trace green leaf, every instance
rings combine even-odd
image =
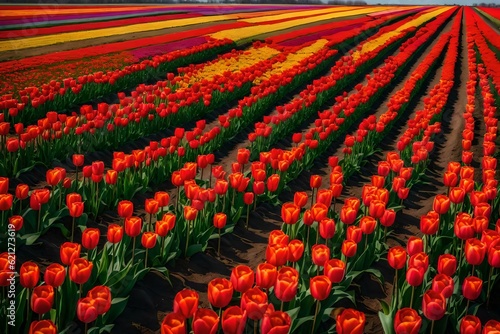
[[[392,334],[393,332],[393,320],[391,315],[387,315],[382,312],[379,312],[378,314],[385,334]]]
[[[195,254],[203,251],[203,246],[200,244],[193,244],[195,245],[190,245],[187,250],[186,257],[190,257]]]
[[[380,303],[382,307],[382,312],[383,310],[384,315],[388,315],[390,311],[390,306],[383,300],[379,300]]]

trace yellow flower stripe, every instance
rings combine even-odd
[[[309,17],[287,21],[271,24],[263,24],[258,26],[254,26],[231,29],[225,30],[208,35],[217,39],[223,39],[227,38],[234,41],[238,41],[263,34],[282,30],[316,22],[351,16],[360,15],[386,10],[393,7],[381,7],[372,7],[349,11],[319,15],[313,18]]]
[[[260,23],[269,21],[290,19],[302,17],[307,16],[321,15],[325,14],[338,12],[355,9],[360,7],[354,7],[343,6],[339,7],[336,7],[324,9],[314,10],[298,11],[291,13],[285,13],[277,15],[269,16],[263,16],[242,20],[243,21],[249,23]]]
[[[221,58],[214,62],[205,66],[198,71],[196,71],[191,75],[185,75],[184,80],[183,87],[186,87],[193,83],[205,79],[210,80],[217,76],[221,76],[225,71],[236,72],[251,66],[261,61],[275,56],[281,52],[277,50],[267,46],[256,48],[251,48],[243,52],[238,56],[227,59]]]
[[[203,17],[187,18],[136,24],[109,28],[97,29],[89,31],[82,31],[32,37],[20,39],[0,41],[0,52],[10,51],[28,48],[38,47],[62,43],[78,41],[97,38],[149,31],[186,26],[190,25],[215,22],[220,21],[236,19],[238,17],[232,13],[225,15],[219,15]]]
[[[311,56],[318,51],[324,47],[329,41],[325,39],[319,39],[312,44],[301,49],[293,53],[288,54],[285,60],[281,62],[273,64],[272,68],[264,73],[259,77],[254,80],[254,84],[258,84],[263,81],[270,78],[273,75],[278,75],[289,69],[290,69],[299,64],[304,59]]]
[[[97,6],[89,8],[46,8],[42,7],[35,9],[26,9],[14,10],[4,9],[0,10],[0,17],[9,16],[38,16],[42,15],[77,14],[92,13],[133,11],[140,10],[159,8],[165,8],[160,6],[118,6],[111,8],[108,7],[104,8]],[[171,9],[175,11],[175,8]]]
[[[396,29],[392,31],[386,33],[364,44],[360,50],[353,53],[353,59],[356,61],[363,54],[374,50],[385,43],[390,39],[395,36],[402,34],[404,30],[413,27],[418,27],[435,17],[450,9],[450,7],[440,7],[440,8],[433,10],[423,14],[412,20],[402,25]]]

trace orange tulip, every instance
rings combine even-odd
[[[86,248],[87,250],[91,250],[96,248],[99,242],[100,238],[100,230],[97,228],[87,228],[83,231],[82,236],[82,246]]]
[[[96,307],[93,302],[93,300],[89,297],[85,297],[87,298],[82,298],[78,300],[77,305],[77,316],[80,321],[87,324],[96,320],[98,316],[98,313]]]
[[[41,333],[46,334],[56,334],[57,332],[57,328],[55,324],[50,320],[42,320],[40,321],[35,321],[31,322],[31,323],[28,334],[37,334]]]
[[[57,263],[53,263],[47,267],[44,276],[44,280],[46,284],[56,288],[62,285],[64,282],[66,276],[66,272],[64,267],[61,265]]]
[[[247,316],[247,313],[238,306],[231,306],[225,310],[222,316],[222,327],[224,334],[242,334],[245,328]]]
[[[116,224],[110,224],[108,227],[107,235],[107,239],[110,243],[114,244],[118,243],[122,240],[123,234],[123,228],[120,226]]]
[[[369,216],[365,216],[361,218],[360,223],[360,227],[363,233],[367,235],[371,234],[374,232],[377,222],[373,217]]]
[[[65,242],[60,247],[60,258],[62,263],[67,266],[71,264],[73,260],[80,257],[81,246],[77,243]]]
[[[479,265],[483,262],[486,252],[486,245],[478,239],[474,238],[468,238],[465,243],[465,256],[468,263],[472,265]]]
[[[288,261],[289,261],[293,263],[299,261],[302,256],[304,252],[304,245],[302,241],[295,239],[291,241],[290,241],[288,245]]]
[[[358,210],[350,206],[348,206],[344,205],[341,210],[340,213],[340,219],[344,224],[349,225],[354,223],[357,217],[357,212]]]
[[[462,292],[464,297],[469,300],[473,300],[477,299],[480,295],[482,290],[483,281],[479,278],[474,276],[469,276],[464,279],[464,281],[462,287]]]
[[[318,222],[326,218],[328,213],[328,207],[322,203],[315,203],[311,208],[311,212],[314,218],[315,219],[313,220]]]
[[[449,254],[444,254],[439,256],[438,261],[438,273],[442,274],[446,274],[448,276],[452,276],[455,274],[457,266],[457,262],[455,257],[453,255]]]
[[[286,262],[288,258],[288,245],[284,244],[275,244],[269,245],[269,243],[266,249],[266,261],[278,267],[284,265]]]
[[[445,298],[449,298],[453,293],[454,287],[454,283],[453,279],[449,276],[444,274],[439,274],[434,277],[434,278],[432,282],[432,290],[442,293]]]
[[[278,189],[280,181],[280,177],[278,174],[274,174],[268,177],[266,186],[269,192],[274,192]]]
[[[310,180],[310,186],[312,189],[316,189],[320,187],[321,187],[322,179],[323,178],[319,175],[311,175]]]
[[[112,300],[111,291],[109,287],[102,285],[93,287],[86,295],[91,298],[95,307],[99,316],[105,313],[110,309]]]
[[[325,275],[329,278],[332,283],[339,283],[344,279],[346,267],[345,262],[339,259],[330,259],[325,263],[324,267],[324,271]]]
[[[475,316],[471,315],[466,315],[461,319],[460,326],[460,334],[480,334],[481,332],[481,323],[480,319]]]
[[[253,270],[249,267],[245,265],[237,265],[232,271],[230,279],[235,291],[242,293],[250,289],[253,285],[255,276]]]
[[[324,219],[319,222],[319,232],[322,238],[326,239],[330,239],[334,236],[335,232],[335,221],[332,219]]]
[[[364,333],[364,330],[366,318],[364,313],[353,309],[346,309],[337,316],[336,321],[336,331],[340,334],[360,334]]]
[[[134,211],[133,204],[131,201],[125,200],[123,200],[118,203],[118,215],[123,218],[128,218],[132,216]]]
[[[324,275],[319,275],[321,276],[316,276],[310,279],[310,291],[313,298],[320,301],[326,299],[330,294],[332,286],[332,283],[328,277]]]
[[[166,315],[162,322],[160,329],[161,330],[161,334],[185,334],[186,332],[186,327],[185,318],[181,315],[177,313],[173,312],[175,313],[170,313]]]
[[[288,313],[280,311],[273,311],[269,312],[266,312],[263,319],[261,323],[261,329],[260,334],[275,334],[288,333],[290,329],[291,325],[291,319]]]
[[[232,283],[228,280],[223,278],[217,278],[210,281],[208,285],[208,299],[210,303],[214,307],[219,308],[223,308],[227,306],[231,300],[233,295],[233,287]]]
[[[137,236],[140,235],[142,228],[142,219],[139,217],[129,217],[125,219],[125,232],[128,236],[132,238]]]
[[[197,216],[198,210],[195,208],[191,206],[184,206],[184,218],[189,221],[195,220]]]
[[[186,319],[192,318],[198,308],[199,296],[197,292],[193,290],[189,289],[184,289],[177,293],[174,299],[173,309],[175,313],[178,313]]]
[[[143,247],[147,249],[151,249],[155,247],[157,240],[157,234],[153,232],[144,232],[142,235],[141,239],[141,243]]]
[[[422,324],[422,320],[417,311],[410,308],[402,308],[397,311],[394,320],[394,329],[397,334],[418,334]]]
[[[92,273],[93,263],[85,259],[81,258],[76,258],[78,259],[73,260],[70,266],[69,271],[69,276],[71,280],[77,284],[83,284],[87,282],[90,277],[91,273]]]
[[[330,256],[330,250],[326,245],[322,244],[317,244],[312,247],[312,252],[311,256],[312,256],[313,263],[319,266],[324,266],[325,263],[329,260]]]
[[[383,214],[381,218],[380,216],[380,223],[382,226],[389,227],[393,225],[396,217],[396,212],[392,209],[385,209],[384,213]]]
[[[434,200],[433,206],[433,210],[436,211],[439,215],[444,214],[449,211],[450,205],[450,199],[445,195],[437,195]]]
[[[294,197],[294,203],[297,207],[302,208],[307,204],[308,196],[306,192],[295,192]]]
[[[50,311],[53,305],[54,299],[54,288],[50,285],[41,285],[34,288],[31,297],[31,309],[36,313],[41,315],[46,313]]]
[[[390,248],[388,252],[388,262],[391,267],[397,270],[400,269],[404,268],[404,267],[406,263],[406,258],[407,254],[405,249],[403,247],[399,246],[395,246],[395,247]]]
[[[267,294],[262,291],[257,287],[249,289],[243,293],[241,300],[241,309],[246,311],[249,319],[256,321],[262,319],[268,307],[268,301]]]
[[[428,290],[428,291],[424,293],[422,304],[423,314],[430,320],[440,320],[444,315],[446,311],[446,301],[444,297],[441,293],[432,290]]]
[[[255,278],[256,278],[256,286],[257,286],[264,289],[268,289],[274,286],[276,281],[277,275],[277,270],[275,266],[269,263],[262,263],[257,266]]]

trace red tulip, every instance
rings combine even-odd
[[[324,267],[324,271],[325,275],[329,278],[332,283],[340,283],[343,279],[345,275],[346,267],[345,263],[341,260],[339,259],[330,259],[325,263]]]
[[[291,276],[278,273],[277,279],[274,288],[274,292],[277,298],[281,301],[285,302],[289,302],[295,298],[297,294],[298,284],[298,279],[295,277],[291,277]]]
[[[294,204],[300,208],[302,208],[307,204],[308,196],[306,192],[295,192],[294,197]]]
[[[484,327],[483,330],[482,334],[497,334],[500,330],[500,322],[492,319],[487,322]]]
[[[469,300],[473,300],[477,299],[480,295],[482,290],[483,281],[479,278],[474,276],[469,276],[464,279],[464,281],[462,287],[462,292],[464,297]]]
[[[364,333],[364,330],[366,318],[364,313],[353,309],[345,309],[337,316],[336,321],[336,330],[338,334],[360,334]]]
[[[438,273],[442,274],[446,274],[448,276],[452,276],[455,274],[457,266],[457,262],[455,257],[453,255],[449,254],[444,254],[439,256],[438,261]]]
[[[471,238],[466,240],[465,245],[465,256],[468,263],[472,265],[479,265],[483,262],[486,252],[486,245],[482,242],[479,240],[475,238]]]
[[[422,303],[422,309],[425,316],[427,318],[430,320],[440,320],[444,315],[446,311],[446,301],[444,296],[440,293],[432,290],[429,290],[424,293]]]
[[[317,188],[321,187],[322,179],[322,177],[318,175],[311,175],[310,180],[310,187],[314,189],[314,188],[318,189]]]
[[[268,289],[274,286],[276,282],[277,276],[277,270],[275,266],[269,263],[262,263],[260,264],[259,264],[256,270],[256,286],[257,286],[264,289]]]
[[[50,311],[52,307],[54,300],[54,288],[50,285],[41,285],[34,288],[31,297],[31,308],[35,313],[40,314],[44,314]]]
[[[268,177],[266,186],[269,192],[273,193],[274,192],[278,189],[280,181],[280,177],[278,174],[274,174]]]
[[[141,239],[141,243],[143,247],[147,249],[151,249],[155,247],[157,240],[157,234],[153,232],[144,232],[142,235]]]
[[[24,221],[23,217],[19,215],[16,215],[9,217],[9,225],[13,225],[12,226],[14,229],[14,231],[18,231],[23,227]]]
[[[90,297],[92,300],[95,307],[99,316],[107,312],[110,308],[112,299],[111,295],[111,291],[109,287],[102,285],[93,287],[87,294],[87,297]]]
[[[360,223],[360,227],[363,233],[364,234],[369,235],[373,233],[375,229],[377,222],[373,217],[369,216],[365,216],[361,218]]]
[[[316,203],[311,207],[311,211],[313,218],[314,216],[314,221],[316,221],[318,222],[326,218],[327,218],[328,211],[328,207],[322,203]]]
[[[349,225],[354,223],[356,219],[358,210],[352,207],[344,205],[341,210],[340,213],[340,219],[344,224]]]
[[[246,149],[238,149],[237,156],[237,160],[239,164],[243,165],[248,163],[249,162],[250,154],[250,150]]]
[[[321,276],[316,276],[310,279],[310,288],[311,294],[313,298],[320,301],[326,299],[330,294],[332,286],[332,283],[328,277],[324,275],[319,275]]]
[[[56,288],[62,285],[64,282],[66,276],[66,272],[64,267],[61,265],[57,263],[53,263],[47,267],[44,276],[44,280],[46,284]]]
[[[191,206],[184,206],[184,218],[189,221],[195,220],[197,216],[198,210],[195,208]]]
[[[73,164],[77,167],[81,167],[84,163],[84,155],[80,154],[73,154],[72,159]]]
[[[223,308],[227,306],[231,300],[233,293],[233,287],[232,283],[228,280],[223,278],[217,278],[210,281],[208,285],[208,297],[210,304],[214,307],[219,308]]]
[[[69,271],[69,276],[71,280],[77,284],[83,284],[87,282],[90,277],[91,273],[92,273],[93,263],[84,258],[78,258],[73,260],[70,266]]]
[[[334,236],[335,232],[335,221],[332,219],[324,219],[319,222],[319,232],[322,238],[326,239],[330,239]]]
[[[263,319],[261,323],[261,334],[286,334],[289,332],[291,325],[291,319],[288,313],[280,311],[273,311],[271,312],[266,312]]]
[[[432,282],[432,290],[442,293],[445,298],[449,298],[453,293],[454,287],[454,283],[453,279],[449,276],[444,274],[439,274],[434,277],[434,278]]]
[[[161,334],[186,334],[186,327],[185,318],[181,315],[177,313],[170,313],[165,316],[165,317],[162,322],[161,327]]]
[[[407,244],[407,250],[409,255],[412,256],[418,253],[424,252],[423,251],[423,240],[420,238],[413,236],[409,238]]]
[[[159,203],[157,200],[153,199],[146,199],[145,202],[145,210],[148,214],[153,215],[157,213],[159,209]]]
[[[96,248],[99,242],[100,238],[100,230],[97,228],[87,228],[83,231],[82,236],[82,246],[86,248],[87,250],[91,250]]]
[[[290,241],[288,245],[288,261],[294,263],[300,260],[304,252],[304,245],[302,241],[295,239],[291,241]]]
[[[481,334],[481,323],[480,319],[475,316],[471,315],[466,315],[461,319],[460,326],[460,334]]]
[[[142,228],[142,219],[139,217],[132,217],[132,216],[125,219],[125,232],[128,236],[132,238],[137,236],[140,235]]]
[[[437,233],[439,226],[439,215],[429,214],[421,216],[420,221],[420,228],[422,232],[426,235],[432,235]]]
[[[437,195],[434,200],[433,206],[433,210],[437,212],[439,214],[444,214],[449,211],[450,205],[450,199],[445,195]]]
[[[39,321],[32,321],[29,330],[29,334],[41,334],[39,333],[48,334],[57,334],[57,328],[54,323],[50,320],[43,320]]]
[[[262,319],[267,309],[268,305],[268,301],[267,294],[263,292],[257,287],[246,290],[248,291],[244,292],[241,298],[241,309],[246,311],[249,319],[256,321]]]
[[[25,184],[20,184],[16,186],[15,195],[17,199],[22,200],[28,198],[29,194],[29,186]]]
[[[226,224],[227,220],[227,217],[225,213],[216,213],[213,218],[213,223],[215,227],[215,228],[220,229],[224,228]]]
[[[193,316],[198,308],[199,296],[197,292],[193,290],[188,289],[184,289],[177,293],[174,299],[173,309],[175,313],[177,313],[187,319],[193,317]]]
[[[385,227],[389,227],[393,225],[395,221],[396,216],[396,212],[392,209],[385,209],[385,210],[383,214],[381,218],[380,216],[380,224]]]
[[[360,227],[354,225],[350,225],[347,229],[346,238],[348,240],[350,240],[356,243],[357,245],[361,240],[363,235],[362,231]]]
[[[444,178],[443,182],[446,187],[455,187],[458,183],[458,178],[457,174],[448,171],[444,173]]]
[[[418,334],[422,324],[422,320],[417,311],[413,309],[409,308],[402,308],[397,311],[394,320],[394,329],[397,334]]]
[[[222,327],[224,334],[242,334],[245,328],[247,316],[247,313],[238,306],[231,306],[225,310],[222,316]]]
[[[355,256],[357,251],[357,243],[352,240],[344,240],[341,247],[342,254],[347,258],[349,258]]]
[[[236,291],[242,293],[246,291],[252,287],[254,283],[255,276],[253,270],[249,267],[245,265],[237,265],[232,271],[230,279],[233,286]]]
[[[396,246],[391,248],[390,248],[388,252],[388,262],[390,266],[394,269],[403,269],[406,263],[406,256],[407,256],[406,252],[404,248],[400,246]]]
[[[133,204],[131,201],[125,200],[123,200],[118,203],[118,215],[123,218],[128,218],[132,216],[133,214],[134,209]]]
[[[65,242],[60,247],[60,258],[63,265],[69,266],[72,262],[75,258],[76,259],[80,257],[81,246],[77,243]]]
[[[92,299],[88,297],[84,298],[82,298],[78,300],[77,307],[77,316],[80,321],[84,323],[88,323],[92,322],[96,320],[98,316],[98,313],[95,305],[94,304]]]
[[[284,265],[286,262],[288,258],[288,245],[284,244],[275,244],[269,245],[269,243],[266,249],[266,261],[278,267]]]
[[[330,250],[326,245],[322,244],[317,244],[312,247],[311,254],[314,265],[315,264],[319,266],[324,266],[325,262],[329,260],[330,256]]]
[[[194,334],[214,334],[218,331],[219,318],[217,314],[212,310],[203,308],[199,308],[195,313],[193,320],[193,326],[192,324]]]
[[[500,242],[496,242],[492,243],[488,249],[488,262],[491,267],[496,268],[500,268]],[[496,239],[499,240],[500,240],[500,239]]]
[[[118,243],[122,240],[123,234],[123,230],[122,226],[115,224],[110,224],[109,226],[108,224],[107,238],[108,242],[112,243],[113,244]]]

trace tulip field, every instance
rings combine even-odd
[[[500,107],[500,13],[499,8],[450,6],[363,6],[220,4],[116,5],[4,5],[0,9],[0,333],[148,333],[175,334],[396,333],[500,333],[500,223],[498,111]]]

